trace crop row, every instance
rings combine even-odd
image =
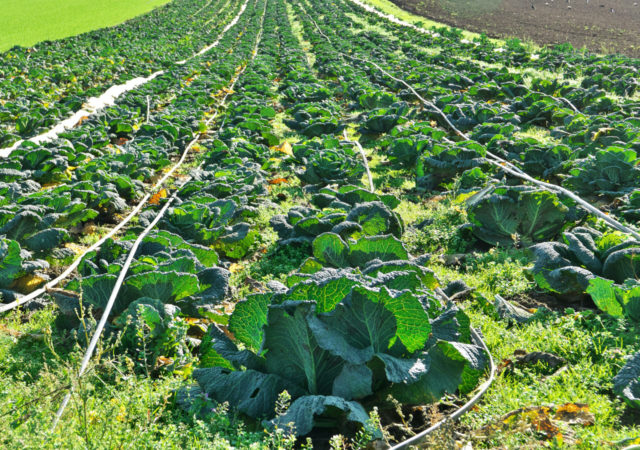
[[[486,72],[474,73],[459,69],[448,74],[458,78],[457,85],[442,75],[444,71],[417,65],[417,60],[386,61],[387,71],[412,83],[421,95],[432,100],[454,126],[464,131],[471,131],[471,141],[455,142],[459,137],[450,132],[449,138],[438,130],[410,123],[417,113],[407,110],[395,115],[385,131],[391,131],[397,138],[381,141],[396,167],[415,167],[417,189],[428,190],[441,188],[458,175],[461,189],[481,188],[488,182],[499,183],[505,175],[488,166],[485,156],[490,151],[521,166],[528,173],[564,186],[598,203],[619,216],[633,220],[637,195],[638,175],[636,150],[639,130],[630,104],[618,104],[600,92],[596,99],[583,89],[577,88],[563,93],[570,101],[572,108],[558,96],[533,92],[523,84],[517,84],[517,75]],[[556,236],[559,231],[584,219],[572,212],[574,205],[565,199],[566,205],[558,204],[558,199],[541,197],[533,203],[512,189],[495,193],[471,206],[471,220],[476,222],[474,234],[488,243],[507,245],[514,242],[514,234],[524,244],[542,241]],[[369,65],[369,76],[378,78],[386,89],[401,94],[397,81],[383,77],[377,69]],[[549,131],[546,142],[522,135],[521,130],[531,129],[532,124]],[[619,281],[636,272],[631,252],[625,254],[627,269],[617,277]],[[336,28],[336,12],[332,11],[331,27],[326,28],[325,33],[344,36],[349,30]],[[561,279],[557,286],[564,285],[564,293],[576,293],[576,286]],[[391,55],[395,48],[384,49],[384,42],[373,40],[382,55]],[[530,210],[539,222],[531,222],[530,217],[521,215],[521,209]],[[442,122],[442,117],[431,110],[431,119]],[[429,90],[420,89],[423,84],[430,86]],[[416,131],[420,131],[425,138],[418,137]],[[534,80],[533,84],[542,84],[540,80]],[[411,93],[404,92],[406,97],[411,98]]]
[[[635,239],[612,230],[590,217],[570,199],[530,186],[514,186],[519,182],[489,162],[487,155],[491,152],[523,168],[532,175],[563,185],[633,226],[638,196],[638,125],[635,118],[637,102],[608,97],[603,90],[565,85],[534,79],[529,87],[515,74],[504,71],[477,70],[467,71],[459,64],[450,72],[443,63],[425,66],[389,40],[365,31],[349,34],[353,27],[347,16],[340,20],[340,3],[325,5],[326,14],[317,14],[322,5],[308,2],[323,31],[350,61],[359,61],[371,80],[401,101],[372,112],[370,116],[387,119],[380,129],[361,127],[365,139],[389,158],[393,167],[415,169],[417,190],[426,191],[453,188],[459,192],[481,192],[468,200],[468,214],[473,237],[490,245],[530,245],[535,262],[530,274],[539,286],[567,302],[575,302],[588,294],[599,308],[611,315],[637,322],[639,243]],[[407,80],[424,97],[430,99],[435,108],[425,105],[430,124],[420,123],[421,112],[408,106],[416,98],[399,79]],[[638,370],[631,362],[615,381],[615,390],[630,402],[635,402],[635,394],[630,394],[628,373]],[[525,135],[533,125],[548,135],[539,140]],[[469,140],[461,139],[450,125],[471,133]],[[390,133],[391,139],[378,135],[382,130]],[[560,236],[560,242],[545,242]],[[359,39],[361,52],[355,44]]]
[[[0,145],[8,146],[19,137],[30,137],[55,123],[72,111],[77,110],[88,97],[101,92],[109,85],[169,67],[179,60],[190,56],[208,43],[211,36],[224,25],[224,17],[234,15],[240,4],[232,2],[209,5],[203,9],[202,1],[170,5],[121,26],[49,43],[40,44],[37,48],[22,49],[17,48],[3,54],[3,74],[6,81],[2,86],[4,108],[0,116],[4,131]],[[415,33],[402,45],[407,45],[418,38],[423,46],[430,49],[429,58],[438,49],[437,59],[443,55],[469,58],[484,63],[552,71],[563,70],[566,76],[582,77],[581,87],[597,87],[622,95],[634,94],[637,84],[637,64],[634,60],[618,56],[605,57],[581,53],[560,46],[543,50],[534,56],[516,41],[504,49],[484,38],[473,42],[462,39],[459,32],[443,28],[427,35]],[[391,30],[396,38],[406,38],[407,30],[397,26]],[[352,14],[362,16],[362,11],[350,4]],[[381,22],[379,18],[368,14],[368,22]],[[175,23],[176,17],[183,22]],[[79,47],[87,51],[78,52]]]
[[[76,242],[82,236],[84,223],[89,221],[98,226],[115,224],[172,163],[201,129],[207,116],[215,110],[239,64],[250,50],[242,47],[252,15],[247,14],[224,36],[215,51],[197,58],[121,98],[117,104],[88,119],[79,126],[61,135],[59,141],[42,144],[25,144],[2,161],[2,219],[3,249],[7,256],[15,254],[0,280],[0,288],[13,290],[23,282],[25,276],[50,264],[58,265],[74,256],[74,245],[61,246],[69,241]],[[28,277],[30,289],[46,280],[42,276],[34,280]],[[16,294],[5,292],[5,298],[11,299]]]
[[[90,97],[96,97],[113,85],[120,84],[137,77],[147,76],[154,72],[175,67],[177,62],[188,59],[212,42],[222,29],[240,10],[242,2],[214,1],[202,10],[209,0],[190,0],[183,2],[175,2],[119,26],[95,31],[57,41],[42,43],[33,48],[14,48],[0,55],[0,147],[7,147],[21,138],[28,138],[44,131],[73,112],[79,110]]]
[[[398,200],[357,187],[365,170],[352,145],[340,141],[343,126],[305,124],[309,109],[330,107],[341,119],[345,106],[338,82],[322,77],[331,63],[317,63],[313,71],[292,32],[285,2],[269,2],[264,20],[264,35],[254,61],[241,76],[231,103],[220,120],[215,139],[199,141],[200,165],[176,193],[178,199],[140,247],[114,307],[111,327],[126,329],[127,319],[146,326],[153,343],[145,356],[156,362],[159,356],[171,357],[172,367],[180,367],[191,352],[184,317],[204,317],[232,330],[237,340],[235,344],[215,325],[210,325],[199,349],[202,369],[195,373],[200,389],[215,398],[229,401],[251,417],[270,418],[278,395],[285,387],[295,400],[284,420],[296,422],[297,434],[307,434],[315,425],[295,416],[312,406],[319,421],[336,407],[344,413],[336,423],[368,423],[367,409],[389,393],[409,402],[434,401],[447,392],[472,390],[485,362],[480,348],[470,342],[469,321],[461,310],[438,299],[432,290],[439,284],[431,272],[408,254],[399,240],[404,230],[401,218],[392,211]],[[229,272],[222,268],[254,251],[259,237],[250,225],[265,202],[265,172],[271,165],[273,147],[282,144],[273,124],[277,114],[294,132],[283,145],[293,141],[280,169],[293,172],[313,195],[310,206],[299,205],[271,219],[283,245],[305,242],[310,254],[298,273],[270,285],[273,294],[251,296],[239,303],[231,317],[220,314],[219,305],[230,297]],[[77,327],[79,303],[96,314],[102,311],[137,232],[135,227],[116,241],[108,240],[97,253],[88,255],[77,270],[80,276],[53,295],[60,308],[60,326]],[[127,94],[118,104],[115,134],[109,157],[127,155],[142,139],[138,134],[147,124],[131,123],[125,107],[145,92]],[[252,24],[240,36],[238,47],[224,61],[232,67],[251,49],[249,44],[260,27]],[[140,215],[140,226],[149,223],[164,200],[157,200]],[[16,235],[6,245],[31,245],[33,234]],[[32,251],[57,251],[62,239]],[[122,342],[134,348],[138,334],[126,334]],[[369,339],[340,343],[348,335],[370,335]],[[88,169],[92,160],[71,171],[72,178]],[[22,149],[10,156],[14,159],[40,151]],[[75,136],[85,136],[91,121],[82,124]],[[260,1],[248,20],[259,21]],[[163,89],[153,94],[154,103],[162,104]],[[298,332],[314,344],[299,346]],[[92,150],[100,140],[94,138],[84,146]],[[166,103],[175,115],[178,100]],[[355,318],[349,324],[343,322],[347,314]],[[239,343],[248,350],[232,350]],[[191,86],[204,80],[202,73]],[[180,145],[192,136],[186,132]],[[363,79],[361,88],[372,87]],[[338,183],[336,190],[323,187]],[[118,170],[133,166],[120,164]],[[317,326],[326,328],[320,335]]]
[[[82,309],[101,314],[138,234],[158,218],[158,224],[138,249],[116,301],[108,332],[121,332],[120,345],[146,367],[172,371],[197,360],[194,383],[177,394],[180,405],[198,414],[207,397],[230,405],[269,428],[294,425],[293,434],[304,435],[321,426],[348,432],[363,426],[370,439],[381,435],[368,417],[373,408],[393,410],[389,397],[408,405],[432,403],[447,393],[464,395],[476,388],[488,358],[471,336],[469,317],[438,288],[451,295],[461,288],[459,282],[444,287],[429,268],[430,257],[410,255],[401,241],[406,227],[396,209],[400,203],[381,177],[372,192],[363,181],[366,164],[353,141],[357,140],[385,164],[381,170],[414,178],[416,195],[447,191],[465,196],[469,224],[457,232],[470,245],[531,247],[535,261],[531,274],[539,286],[570,302],[588,294],[604,312],[637,320],[639,243],[607,228],[571,200],[519,180],[489,160],[493,153],[533,176],[570,188],[628,224],[638,217],[637,123],[633,84],[626,77],[636,62],[591,56],[565,49],[542,49],[536,58],[515,42],[500,52],[488,39],[464,43],[454,30],[425,33],[383,20],[347,0],[250,0],[245,13],[212,51],[170,69],[48,144],[24,143],[0,164],[0,289],[5,300],[24,294],[46,281],[47,264],[64,265],[70,261],[88,223],[111,226],[147,192],[155,194],[140,215],[137,224],[82,260],[77,276],[52,296],[60,308],[59,325],[75,329],[88,326],[77,319]],[[306,257],[293,272],[273,277],[254,294],[233,277],[239,266],[260,259],[266,246],[295,249]],[[546,70],[580,66],[581,84],[532,78],[508,67],[515,64]],[[156,192],[153,185],[186,148],[193,150],[175,182]],[[284,389],[292,402],[284,415],[275,408]],[[630,70],[616,71],[622,61]],[[265,232],[267,218],[274,235]],[[166,201],[172,205],[158,216]]]

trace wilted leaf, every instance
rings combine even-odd
[[[151,196],[148,203],[152,205],[156,205],[159,204],[160,200],[167,197],[167,190],[163,188],[155,194]]]
[[[29,274],[30,275],[25,275],[14,281],[10,288],[22,293],[27,294],[32,292],[41,286],[47,281],[40,276]]]
[[[169,365],[173,364],[174,360],[172,358],[168,358],[163,356],[159,356],[157,359],[156,363],[156,367],[168,366]]]
[[[546,439],[551,439],[560,433],[560,429],[552,422],[549,408],[544,406],[538,407],[530,407],[518,409],[507,414],[501,418],[500,423],[503,429],[511,429],[518,428],[523,426],[528,427],[533,431],[542,433]]]
[[[557,408],[554,418],[571,424],[577,424],[585,426],[592,426],[595,422],[595,417],[589,410],[589,404],[573,403],[567,403]]]
[[[278,146],[271,147],[271,149],[285,154],[291,156],[293,156],[292,145],[288,142],[284,142],[284,143]]]

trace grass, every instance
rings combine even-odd
[[[73,375],[79,367],[83,346],[55,325],[55,309],[50,307],[32,314],[16,310],[3,318],[0,324],[0,430],[0,447],[9,449],[74,448],[268,448],[269,435],[248,431],[238,418],[223,405],[203,404],[198,406],[207,410],[205,417],[198,417],[194,411],[186,412],[175,405],[174,391],[184,385],[184,373],[151,378],[134,369],[134,364],[128,356],[116,356],[108,346],[100,348],[101,356],[97,362],[93,362],[81,383]],[[53,418],[65,392],[64,387],[74,384],[75,393],[64,415],[60,426],[52,430]]]
[[[476,448],[531,448],[545,445],[584,448],[610,448],[614,443],[640,434],[634,414],[610,392],[612,378],[620,369],[626,356],[640,349],[640,335],[629,324],[589,310],[579,312],[539,310],[534,321],[524,325],[514,326],[488,312],[482,300],[497,292],[506,297],[530,293],[534,287],[523,274],[530,261],[524,251],[516,249],[493,249],[485,252],[467,248],[463,238],[458,239],[458,226],[466,221],[465,214],[453,196],[440,196],[425,200],[417,199],[405,191],[397,211],[403,216],[409,229],[403,238],[413,254],[431,252],[434,256],[430,265],[442,282],[462,279],[479,293],[462,305],[469,315],[473,326],[481,330],[496,363],[512,358],[515,350],[550,352],[565,359],[567,367],[560,371],[551,369],[543,363],[517,367],[501,373],[477,407],[465,416],[456,430]],[[0,416],[11,418],[0,422],[0,446],[7,448],[104,447],[107,441],[110,447],[163,448],[274,448],[285,439],[280,435],[253,430],[224,406],[206,402],[198,407],[209,411],[205,418],[181,410],[175,403],[173,392],[184,385],[188,371],[152,379],[135,369],[130,357],[112,352],[107,343],[81,384],[73,379],[84,347],[55,326],[56,308],[50,307],[36,313],[14,312],[2,318],[0,325]],[[593,427],[561,424],[563,441],[550,443],[524,422],[514,429],[482,428],[500,423],[500,417],[519,408],[538,406],[559,406],[570,402],[587,404],[595,419]],[[243,274],[263,282],[272,279],[283,279],[284,274],[296,268],[308,253],[308,249],[278,246],[272,242],[263,257],[243,268]],[[54,413],[62,398],[58,388],[73,383],[77,390],[63,420],[64,427],[49,433]],[[466,252],[466,261],[454,267],[438,263],[438,255]],[[267,213],[263,211],[255,222],[266,229]],[[292,195],[297,186],[279,188],[272,196],[285,191]],[[281,209],[285,210],[292,205],[287,202]]]
[[[532,125],[525,127],[520,131],[514,133],[514,136],[522,139],[529,138],[533,138],[543,144],[550,144],[557,145],[561,144],[561,141],[551,136],[550,131],[542,127]]]
[[[305,54],[309,67],[313,67],[316,61],[316,57],[314,53],[310,51],[311,47],[311,43],[305,40],[303,33],[303,29],[302,25],[299,21],[295,20],[295,14],[291,5],[288,2],[286,5],[287,13],[289,20],[292,25],[292,32],[294,36],[298,39],[300,46],[303,50]]]
[[[364,2],[376,8],[383,13],[388,14],[414,25],[427,29],[445,27],[446,25],[409,12],[400,8],[389,0],[363,0]],[[557,80],[561,82],[567,82],[571,85],[575,86],[579,86],[582,79],[581,76],[574,74],[570,77],[565,77],[564,73],[560,71],[552,71],[540,69],[513,67],[506,67],[512,73],[518,73],[525,76],[525,85],[530,88],[532,80],[537,78],[551,80]],[[482,67],[497,69],[501,69],[505,66],[501,64],[488,63],[460,55],[455,56],[462,60],[468,60]],[[520,42],[528,51],[534,53],[542,48],[531,40]],[[438,47],[416,46],[429,54],[438,54],[443,50]],[[461,29],[463,37],[469,40],[479,38],[480,34]],[[489,40],[499,46],[506,46],[506,40],[491,38]],[[640,92],[635,94],[631,98],[635,100],[640,99]],[[618,100],[622,99],[612,94],[608,94]],[[364,26],[363,19],[356,21]]]
[[[388,39],[397,41],[399,38],[379,25],[374,25],[370,24],[367,20],[360,17],[355,14],[349,13],[345,15],[350,18],[352,22],[358,24],[361,28],[362,31],[358,32],[374,32],[379,34],[383,36]]]
[[[432,20],[405,10],[396,5],[391,0],[363,0],[363,2],[369,4],[385,14],[389,14],[399,19],[421,28],[425,29],[446,27],[449,28],[446,24]],[[462,29],[460,29],[463,38],[470,40],[480,38],[481,34]],[[532,41],[527,40],[522,43],[528,51],[533,52],[537,49],[540,49],[540,46]],[[505,46],[507,39],[493,38],[489,38],[490,41],[499,46]],[[483,3],[489,4],[496,3],[491,1]],[[477,4],[483,2],[471,2]],[[481,6],[486,8],[486,5]]]
[[[88,0],[3,0],[0,15],[0,51],[5,51],[16,45],[27,47],[42,41],[59,39],[83,33],[97,29],[116,25],[136,16],[143,14],[169,2],[171,0],[103,0],[99,2]]]
[[[629,325],[621,321],[600,316],[591,311],[577,313],[570,310],[543,313],[536,320],[521,326],[509,326],[506,322],[493,319],[470,303],[467,308],[473,324],[481,328],[488,346],[497,363],[513,357],[513,352],[517,350],[549,352],[564,358],[566,369],[554,371],[541,363],[521,366],[512,371],[505,371],[501,373],[476,410],[465,416],[462,423],[474,429],[499,422],[499,418],[509,412],[523,407],[562,405],[566,403],[586,403],[595,418],[593,426],[570,426],[562,424],[561,431],[563,435],[562,446],[582,448],[611,448],[615,442],[640,435],[639,427],[628,424],[633,415],[621,401],[610,394],[611,380],[624,363],[624,356],[638,349],[637,329],[625,331]],[[481,439],[474,439],[474,447],[486,447],[517,448],[523,446],[531,447],[537,434],[523,426],[522,430],[505,430],[486,433]]]

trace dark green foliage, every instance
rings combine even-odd
[[[210,367],[196,370],[194,375],[203,391],[220,401],[228,401],[250,417],[273,419],[275,402],[280,392],[286,389],[294,400],[286,415],[274,419],[267,427],[293,421],[296,435],[305,435],[314,427],[316,416],[338,428],[351,420],[364,425],[368,416],[359,401],[374,395],[381,398],[389,392],[407,402],[434,402],[445,393],[471,389],[485,363],[484,357],[476,345],[456,341],[468,335],[468,325],[453,319],[445,333],[436,317],[462,314],[453,306],[442,306],[421,282],[410,290],[398,291],[386,287],[391,279],[404,276],[407,272],[399,264],[395,270],[371,272],[364,276],[345,270],[324,269],[310,275],[283,292],[251,297],[238,305],[230,320],[236,339],[253,351],[240,351],[228,337],[213,326],[209,330],[202,356]]]
[[[554,237],[574,220],[571,209],[562,203],[556,194],[538,189],[521,186],[519,187],[498,187],[484,193],[486,194],[470,201],[468,212],[469,221],[473,224],[473,232],[476,237],[492,245],[508,246],[518,242],[525,245],[550,239]]]
[[[535,245],[531,249],[536,260],[531,272],[538,285],[544,289],[561,294],[583,294],[594,278],[603,277],[618,283],[638,279],[640,243],[632,240],[625,240],[621,242],[620,238],[614,234],[605,235],[589,228],[579,227],[563,234],[564,243],[556,242],[547,242]]]

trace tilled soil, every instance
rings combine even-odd
[[[576,48],[585,47],[594,52],[609,53],[619,53],[634,57],[640,57],[640,0],[391,0],[404,9],[442,23],[476,32],[483,32],[492,37],[516,37],[533,41],[539,44],[556,44],[569,42]]]

